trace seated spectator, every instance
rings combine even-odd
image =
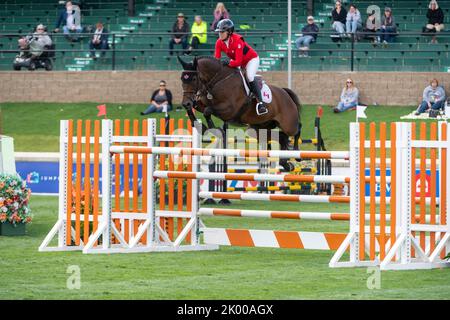
[[[186,21],[183,13],[178,13],[177,17],[177,21],[174,24],[172,28],[172,37],[170,41],[169,42],[169,54],[173,56],[173,51],[175,43],[176,45],[181,44],[184,51],[185,52],[187,48],[188,44],[188,41],[189,25]]]
[[[437,1],[435,0],[431,0],[429,4],[429,9],[428,9],[426,17],[428,18],[428,22],[425,28],[425,31],[433,34],[440,31],[444,30],[444,14],[442,10],[438,5]],[[430,43],[437,43],[436,37],[434,35]]]
[[[92,38],[90,42],[89,41],[90,54],[92,58],[96,59],[95,51],[93,50],[101,50],[101,54],[102,58],[106,53],[106,51],[104,51],[109,49],[108,42],[108,31],[105,27],[104,29],[102,22],[98,22],[96,25],[96,29]]]
[[[376,34],[377,32],[380,28],[380,22],[377,18],[376,12],[373,10],[366,20],[366,24],[364,29],[363,30],[365,33],[365,37],[366,39],[370,39],[376,41]]]
[[[172,94],[170,90],[166,89],[166,81],[161,80],[159,85],[159,89],[155,90],[152,95],[151,99],[151,103],[144,112],[139,113],[142,115],[146,115],[152,113],[168,112],[168,111],[172,110]]]
[[[423,92],[423,100],[420,105],[415,114],[416,115],[423,113],[428,110],[439,110],[444,109],[445,99],[446,97],[444,88],[440,86],[437,79],[432,79],[429,86],[426,87]]]
[[[296,46],[299,51],[299,57],[307,57],[310,44],[316,41],[319,30],[318,26],[314,23],[314,17],[312,16],[308,16],[307,19],[307,24],[303,27],[301,31],[302,33],[300,37],[295,41]]]
[[[75,33],[81,33],[83,30],[81,26],[81,19],[80,10],[78,6],[74,6],[71,1],[66,1],[66,8],[60,12],[55,28],[54,32],[59,32],[59,27],[63,24],[63,31],[67,39],[71,41],[77,41],[79,38],[70,34]]]
[[[346,81],[346,84],[342,91],[340,98],[340,102],[337,104],[339,105],[332,110],[336,113],[337,113],[345,111],[349,109],[356,108],[358,104],[359,95],[359,91],[358,90],[354,85],[352,79],[348,78]]]
[[[190,46],[187,53],[191,53],[193,49],[198,49],[200,43],[201,44],[205,44],[207,41],[207,23],[202,20],[201,16],[197,15],[191,28],[191,37]]]
[[[391,43],[395,39],[395,35],[397,32],[397,28],[394,17],[392,16],[392,12],[391,8],[387,7],[386,7],[384,12],[384,16],[382,18],[381,26],[380,28],[378,41],[383,43],[384,44]]]
[[[358,10],[354,4],[349,5],[349,10],[347,14],[346,21],[346,30],[347,34],[351,33],[355,34],[357,30],[361,30],[362,28],[362,23],[360,11]]]
[[[346,9],[342,6],[341,0],[337,0],[335,4],[335,9],[333,9],[332,14],[332,27],[338,34],[343,35],[345,32],[345,28],[347,13]]]
[[[225,19],[230,19],[230,16],[223,2],[218,2],[214,11],[214,20],[211,26],[211,31],[215,31],[216,28],[219,21]]]
[[[32,59],[36,58],[42,55],[46,48],[52,45],[52,40],[47,33],[44,25],[40,24],[36,27],[35,33],[26,37],[23,37],[18,40],[18,43],[21,50],[23,53],[26,49],[30,55]]]

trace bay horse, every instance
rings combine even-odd
[[[263,115],[256,115],[256,98],[251,98],[247,95],[239,69],[223,66],[221,61],[209,56],[194,57],[193,62],[188,63],[177,57],[184,69],[181,76],[183,91],[182,105],[186,109],[192,124],[197,120],[192,111],[192,107],[203,113],[209,128],[215,128],[211,116],[213,115],[226,122],[241,125],[246,125],[256,130],[261,129],[273,129],[277,127],[280,129],[279,140],[281,150],[289,150],[289,136],[294,136],[294,150],[298,150],[298,145],[301,129],[300,113],[301,109],[301,104],[296,94],[291,89],[269,85],[272,92],[272,102],[266,103],[269,112]],[[287,171],[293,171],[293,165],[286,159],[280,159],[280,165]]]

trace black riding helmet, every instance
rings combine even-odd
[[[224,19],[218,22],[215,32],[221,32],[228,31],[230,34],[234,32],[234,23],[229,19]]]

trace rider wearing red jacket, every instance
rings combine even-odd
[[[233,68],[245,67],[250,86],[250,90],[254,93],[258,101],[256,107],[256,111],[259,116],[268,112],[267,108],[262,99],[260,88],[254,80],[254,78],[258,70],[260,62],[258,55],[254,49],[244,41],[243,37],[238,34],[234,33],[234,25],[232,21],[228,19],[224,19],[219,22],[215,31],[219,31],[219,38],[216,43],[215,48],[215,58],[220,60],[222,51],[232,60],[228,61],[224,61],[223,64]]]

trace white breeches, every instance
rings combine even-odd
[[[246,69],[247,77],[249,81],[250,82],[254,81],[255,75],[257,74],[260,63],[260,61],[259,57],[257,57],[252,59],[251,59],[246,66]]]

